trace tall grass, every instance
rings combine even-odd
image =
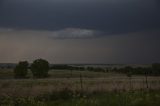
[[[83,93],[84,94],[80,96],[81,93],[79,92],[75,93],[75,92],[68,91],[67,89],[64,89],[64,91],[58,92],[53,92],[49,94],[44,94],[40,96],[36,97],[25,97],[27,98],[21,97],[14,98],[12,97],[0,97],[0,104],[6,106],[159,106],[160,102],[160,91],[143,91],[125,92],[107,92],[101,93],[95,92],[91,94]]]

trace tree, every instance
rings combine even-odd
[[[26,61],[20,61],[17,66],[16,66],[14,70],[14,74],[15,78],[26,78],[26,76],[28,72],[28,67],[29,63]]]
[[[49,65],[48,61],[47,61],[43,59],[38,59],[34,61],[31,66],[31,70],[34,77],[39,78],[43,78],[48,76],[49,66]]]

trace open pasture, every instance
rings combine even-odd
[[[150,106],[154,105],[155,106],[159,106],[160,102],[160,77],[148,77],[148,89],[147,86],[145,76],[133,76],[130,78],[125,75],[126,74],[121,74],[110,72],[105,73],[103,72],[80,71],[74,70],[50,70],[48,78],[41,79],[37,79],[33,78],[30,70],[26,79],[15,79],[13,76],[13,70],[9,69],[0,71],[0,104],[3,106],[16,106],[20,105],[27,106]]]

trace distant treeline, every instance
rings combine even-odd
[[[150,66],[146,67],[138,67],[126,66],[121,68],[117,67],[91,67],[93,66],[86,67],[82,65],[78,66],[77,64],[77,66],[75,65],[59,64],[54,64],[50,65],[50,70],[73,70],[86,71],[101,72],[113,72],[126,74],[139,75],[143,75],[156,76],[160,76],[160,63],[155,63]],[[0,67],[1,69],[8,68],[15,68],[16,64],[1,64]],[[30,65],[29,64],[28,69],[30,69]]]
[[[15,68],[17,64],[11,63],[0,63],[0,68],[3,69],[11,69]]]
[[[78,66],[64,65],[60,65],[62,64],[58,65],[54,65],[50,66],[50,69],[63,70],[79,70],[84,71],[85,69],[85,67]]]
[[[113,72],[126,74],[139,75],[146,75],[146,74],[150,76],[160,76],[160,65],[159,63],[155,63],[153,64],[149,67],[135,67],[135,68],[131,66],[127,66],[122,68],[113,67],[115,68],[111,67],[113,68],[109,67],[103,67],[105,68],[99,67],[86,67],[78,66],[62,65],[54,65],[50,67],[50,69],[63,70],[75,70],[86,71],[101,72]]]
[[[50,69],[63,70],[75,70],[84,71],[88,71],[101,72],[108,72],[108,68],[94,67],[89,67],[79,66],[65,65],[54,65],[50,67]]]
[[[154,65],[153,63],[151,67],[138,67],[134,68],[130,66],[127,66],[123,68],[116,68],[116,67],[111,70],[114,72],[123,73],[128,74],[129,73],[133,75],[143,75],[156,76],[160,76],[160,63],[154,63]]]

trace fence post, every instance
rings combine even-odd
[[[80,72],[80,81],[81,87],[81,91],[83,91],[83,83],[82,74]]]

